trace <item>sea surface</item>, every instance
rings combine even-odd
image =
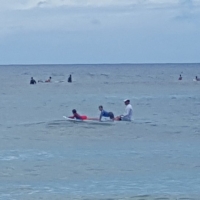
[[[108,200],[120,199],[145,200],[200,200],[200,81],[193,81],[196,75],[200,77],[200,64],[110,64],[99,65],[14,65],[0,66],[0,175],[0,200],[42,199],[47,200],[86,199],[91,200],[95,199]],[[104,125],[81,123],[73,123],[65,120],[63,116],[70,116],[72,109],[77,109],[78,113],[93,117],[99,117],[98,105],[103,105],[105,110],[114,112],[115,116],[123,114],[125,107],[123,100],[129,98],[133,107],[133,122],[116,122],[112,125]],[[38,83],[34,85],[29,84],[31,76],[37,81],[47,79],[52,76],[52,83]],[[67,78],[72,73],[72,83],[68,83]],[[184,80],[178,80],[180,73]]]

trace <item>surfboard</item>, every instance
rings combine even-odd
[[[61,83],[65,81],[63,80],[58,80],[53,82],[57,83]]]
[[[62,117],[65,118],[67,121],[77,123],[84,123],[88,124],[101,125],[114,125],[115,123],[115,122],[108,120],[103,121],[93,120],[84,120],[74,119],[64,116]]]

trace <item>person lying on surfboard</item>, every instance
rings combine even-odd
[[[108,112],[104,110],[102,105],[100,105],[99,108],[100,112],[101,111],[99,119],[100,122],[102,118],[103,117],[108,117],[114,121],[114,114],[112,112]]]
[[[48,80],[45,80],[45,82],[51,82],[51,78],[50,76]]]
[[[87,116],[83,115],[79,115],[76,110],[77,109],[74,109],[72,110],[73,116],[69,116],[69,118],[75,119],[73,118],[81,120],[86,120],[87,118]]]

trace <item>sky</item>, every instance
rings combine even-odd
[[[79,64],[114,63],[200,63],[200,0],[0,0],[0,64]]]

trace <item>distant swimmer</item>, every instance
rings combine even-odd
[[[99,119],[100,122],[102,118],[103,117],[108,117],[114,121],[114,114],[112,112],[108,112],[104,110],[102,105],[100,105],[99,108],[100,112],[101,111]]]
[[[87,118],[87,116],[83,115],[79,115],[76,110],[77,109],[74,109],[72,110],[73,116],[69,116],[69,118],[75,119],[73,118],[81,120],[86,120]]]
[[[130,121],[132,120],[132,115],[133,109],[130,103],[130,100],[129,99],[125,99],[124,102],[125,106],[126,105],[124,114],[116,117],[115,120]]]
[[[50,76],[48,80],[45,80],[45,82],[51,82],[51,78],[52,79]]]
[[[70,76],[68,78],[68,82],[72,82],[72,75],[70,73]]]
[[[36,81],[32,78],[34,77],[31,77],[30,84],[36,84]]]
[[[200,81],[200,77],[199,79],[196,75],[195,79],[196,81]]]
[[[180,75],[178,80],[182,80],[182,76]]]

